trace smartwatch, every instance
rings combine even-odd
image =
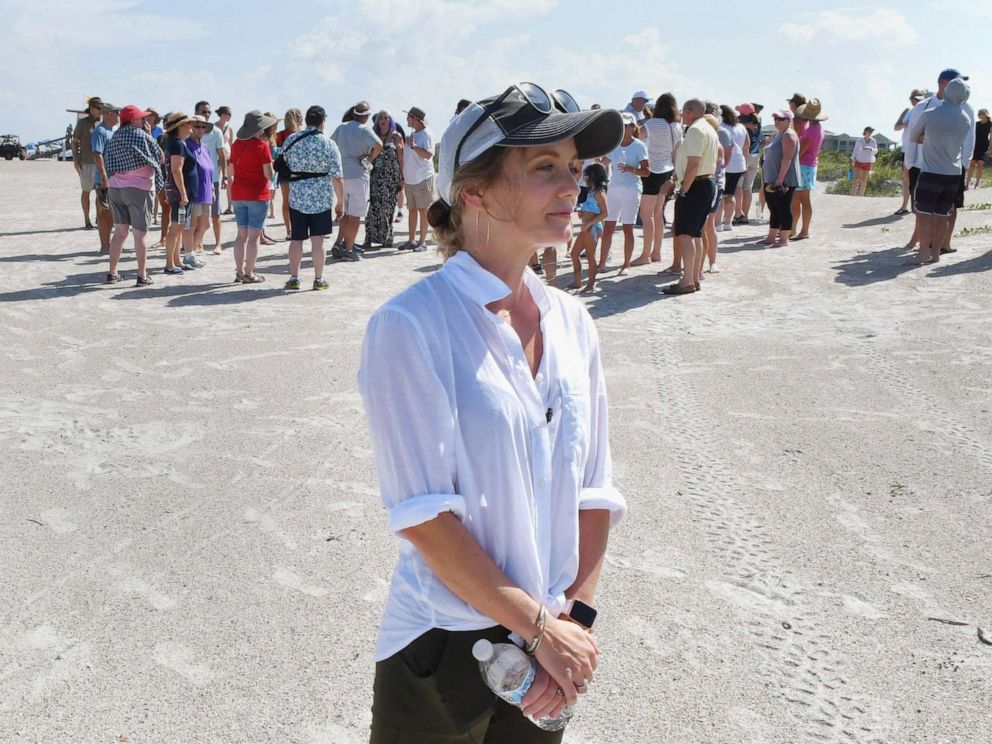
[[[565,610],[565,614],[574,622],[588,630],[591,630],[597,616],[597,611],[589,605],[578,599],[571,599],[566,605]]]

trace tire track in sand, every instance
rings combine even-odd
[[[703,529],[710,548],[724,568],[725,580],[707,582],[707,588],[737,608],[751,637],[758,673],[786,704],[783,708],[797,722],[797,739],[856,744],[880,744],[884,741],[866,697],[850,684],[846,670],[854,665],[831,649],[831,639],[816,612],[807,601],[807,594],[777,552],[773,541],[760,518],[731,494],[759,490],[717,455],[722,451],[705,421],[686,376],[675,374],[683,360],[672,339],[672,328],[658,323],[649,329],[652,346],[652,362],[657,372],[657,397],[668,419],[679,422],[680,436],[671,443],[681,467],[679,492],[703,521]]]

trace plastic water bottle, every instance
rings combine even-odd
[[[537,669],[536,662],[515,645],[508,643],[500,643],[494,644],[485,639],[481,639],[474,644],[472,651],[473,655],[479,662],[480,671],[486,684],[494,693],[507,702],[518,707],[534,681]],[[573,711],[571,706],[566,706],[557,718],[529,719],[538,727],[547,731],[557,731],[563,728],[572,717]]]

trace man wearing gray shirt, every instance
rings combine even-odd
[[[361,249],[355,247],[355,241],[360,223],[368,212],[372,163],[382,150],[382,141],[367,124],[371,113],[371,106],[366,100],[354,106],[349,112],[349,120],[339,125],[331,137],[340,151],[343,169],[344,215],[341,219],[339,238],[332,248],[332,258],[350,261],[359,261]]]
[[[955,78],[947,82],[943,92],[943,104],[922,113],[910,127],[909,140],[918,144],[917,155],[920,171],[915,192],[915,200],[920,240],[918,261],[921,265],[938,261],[941,249],[948,241],[947,230],[954,227],[950,219],[955,212],[961,185],[964,146],[973,128],[973,118],[964,107],[971,92],[961,78]]]

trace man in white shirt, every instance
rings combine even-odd
[[[434,199],[434,143],[432,134],[426,126],[426,113],[418,107],[414,106],[407,112],[407,124],[411,131],[405,142],[406,148],[404,155],[403,174],[405,185],[405,193],[409,215],[408,220],[408,240],[397,249],[411,249],[417,252],[426,251],[427,229],[427,212]],[[420,240],[416,240],[418,221],[420,230]]]
[[[624,108],[623,112],[633,114],[636,120],[637,126],[640,127],[647,118],[645,107],[649,100],[649,96],[645,90],[638,90],[633,93],[631,100]]]

